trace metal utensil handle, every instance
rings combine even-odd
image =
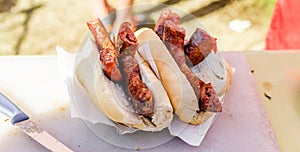
[[[13,103],[4,95],[0,92],[0,112],[11,119],[11,123],[14,124],[18,122],[20,122],[29,119],[29,117],[22,111]]]

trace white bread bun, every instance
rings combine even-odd
[[[206,121],[213,114],[210,112],[196,112],[199,108],[198,104],[198,100],[194,92],[192,87],[185,76],[180,70],[175,61],[163,43],[153,30],[148,28],[143,28],[135,33],[140,45],[143,45],[143,43],[149,43],[151,54],[153,59],[150,59],[149,58],[149,54],[148,56],[145,52],[139,51],[142,56],[154,61],[156,66],[158,70],[159,76],[168,94],[172,104],[175,112],[182,121],[192,124],[200,124]],[[217,92],[217,94],[224,94],[225,90],[225,80],[222,86],[218,86],[220,92]],[[226,80],[228,77],[224,76]],[[223,74],[225,75],[225,70]]]
[[[99,61],[99,55],[97,47],[91,39],[87,39],[87,43],[92,43],[91,48],[85,48],[84,50],[78,58],[78,62],[75,67],[75,74],[81,84],[86,90],[89,94],[92,100],[93,104],[109,118],[115,122],[122,124],[126,126],[136,128],[140,130],[147,131],[159,131],[168,126],[171,122],[173,118],[173,110],[169,99],[166,92],[163,87],[160,81],[156,77],[148,66],[139,55],[140,54],[136,53],[136,58],[138,61],[142,79],[143,81],[152,93],[152,96],[154,100],[154,113],[151,120],[148,119],[133,112],[133,108],[121,87],[115,84],[107,78],[102,71],[101,64]],[[88,72],[87,69],[89,67],[93,67]]]

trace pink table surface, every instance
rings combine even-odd
[[[224,110],[218,117],[215,123],[210,129],[202,144],[198,147],[193,147],[188,145],[179,139],[175,138],[163,145],[150,149],[144,151],[192,151],[227,152],[240,151],[273,152],[280,151],[279,147],[265,111],[260,95],[258,94],[256,86],[245,57],[242,53],[223,53],[224,57],[235,70],[234,78],[229,91],[225,98]],[[117,147],[105,142],[93,134],[85,124],[80,120],[70,118],[70,111],[68,103],[56,107],[49,113],[48,111],[38,115],[29,108],[33,106],[31,101],[42,101],[46,104],[63,100],[67,97],[67,92],[64,87],[62,82],[59,78],[55,56],[41,57],[22,56],[24,57],[0,57],[0,68],[10,66],[16,70],[12,70],[8,68],[4,69],[0,76],[0,83],[5,83],[8,87],[8,91],[16,91],[10,95],[18,99],[17,104],[36,120],[42,127],[75,151],[133,151]],[[12,126],[9,126],[6,120],[0,124],[7,127],[0,127],[0,149],[5,149],[8,151],[48,151]],[[41,88],[36,88],[32,87],[32,91],[28,91],[27,96],[18,96],[17,92],[22,94],[20,89],[26,88],[26,86],[20,86],[19,89],[11,85],[18,84],[25,85],[32,84],[33,87],[37,85]],[[47,98],[46,94],[30,101],[37,90],[47,90],[52,97],[51,100],[43,101],[43,98]],[[42,81],[49,85],[54,85],[50,87],[40,85]],[[24,67],[28,73],[23,77],[11,76],[14,75],[24,76]],[[43,77],[42,80],[37,81],[36,77]],[[0,87],[1,91],[7,88]],[[30,72],[34,74],[30,78]],[[19,146],[10,146],[16,145],[16,141]],[[15,79],[6,79],[10,77]],[[49,74],[45,74],[48,70]]]

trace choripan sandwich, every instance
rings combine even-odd
[[[115,122],[135,129],[146,131],[159,131],[169,126],[173,118],[173,109],[168,96],[162,84],[150,68],[147,62],[144,61],[137,51],[139,43],[132,30],[131,23],[125,22],[121,24],[117,36],[117,40],[114,44],[110,39],[109,35],[100,19],[97,19],[87,22],[88,27],[93,35],[95,47],[93,49],[98,57],[94,70],[94,80],[93,85],[89,84],[88,75],[83,68],[76,67],[76,75],[80,82],[90,94],[92,96],[92,91],[96,94],[93,100],[94,105],[110,119]]]
[[[218,53],[216,39],[210,35],[203,29],[197,28],[190,38],[186,37],[185,29],[180,26],[180,18],[178,14],[174,13],[169,9],[165,9],[160,15],[154,29],[146,28],[142,28],[135,32],[132,29],[132,25],[128,22],[124,22],[120,25],[119,30],[113,42],[100,19],[92,20],[87,23],[88,27],[92,33],[95,46],[93,50],[98,57],[94,70],[94,80],[92,85],[83,68],[76,68],[76,75],[80,82],[93,97],[93,102],[95,106],[114,122],[130,127],[145,131],[159,131],[169,126],[173,118],[174,113],[184,122],[195,125],[201,124],[210,118],[213,113],[220,113],[223,109],[221,98],[228,90],[233,76],[231,68],[225,60],[221,59],[220,68],[224,71],[224,75],[217,75],[213,78],[208,78],[204,73],[211,73],[211,67],[205,69],[199,74],[199,65],[206,60],[212,60],[208,56]]]
[[[208,83],[202,80],[207,78],[197,76],[197,70],[193,70],[195,66],[202,62],[210,53],[217,53],[216,39],[211,36],[204,30],[200,28],[197,28],[189,40],[186,40],[185,33],[185,29],[179,26],[180,20],[179,15],[166,8],[160,15],[154,30],[147,28],[143,28],[136,32],[137,38],[140,44],[149,43],[152,57],[158,70],[161,81],[167,92],[175,112],[182,121],[192,124],[200,124],[206,121],[214,113],[222,112],[222,103],[219,98],[228,90],[232,77],[231,67],[225,62],[223,70],[225,71],[225,76],[219,79],[215,79],[214,81],[220,81],[225,82],[214,88],[212,83]],[[143,54],[142,56],[147,58],[147,55]]]

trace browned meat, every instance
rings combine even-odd
[[[198,98],[200,97],[200,85],[201,87],[200,83],[202,81],[197,77],[195,75],[189,68],[186,64],[184,64],[180,66],[180,68],[181,72],[185,75],[192,87],[195,93]]]
[[[154,28],[154,30],[160,38],[162,41],[163,37],[164,29],[164,25],[166,21],[171,21],[176,24],[179,25],[180,21],[180,16],[178,14],[174,13],[169,9],[166,9],[162,11]]]
[[[200,106],[200,110],[202,110],[206,109],[207,111],[214,112],[221,112],[222,110],[222,105],[218,98],[216,93],[211,83],[205,84],[204,82],[200,82],[200,100],[202,101],[199,106]]]
[[[122,80],[122,76],[119,70],[117,65],[117,61],[118,55],[115,48],[110,39],[108,33],[105,28],[100,19],[95,19],[97,20],[92,20],[88,22],[87,23],[88,27],[90,30],[95,40],[100,51],[100,62],[101,60],[103,66],[102,67],[104,72],[107,77],[113,81],[118,82]]]
[[[131,101],[137,113],[144,116],[148,116],[153,114],[154,112],[154,103],[152,99],[152,95],[150,91],[147,87],[142,81],[140,75],[140,73],[137,61],[134,57],[135,54],[137,50],[137,42],[132,30],[131,29],[131,24],[127,22],[124,22],[120,27],[118,35],[118,42],[121,54],[120,55],[120,59],[123,66],[124,76],[125,74],[126,79],[126,83],[128,87],[128,95],[132,97]]]
[[[130,49],[130,52],[134,54],[136,48],[132,48],[138,46],[134,44],[138,43],[137,42],[137,40],[132,30],[131,29],[131,24],[129,22],[125,22],[121,24],[119,29],[117,41],[117,51],[119,51],[121,53],[126,49]],[[129,50],[127,50],[128,53]]]
[[[193,65],[196,65],[205,59],[206,56],[213,50],[215,50],[216,53],[216,39],[212,37],[205,31],[199,28],[198,27],[191,37],[189,41],[185,46],[184,48],[185,54],[189,57],[190,61]]]
[[[207,111],[216,112],[220,112],[222,111],[222,107],[221,103],[220,103],[215,91],[211,83],[205,84],[202,80],[195,76],[186,64],[184,64],[180,66],[181,71],[182,71],[188,80],[192,87],[197,97],[200,98],[199,103],[200,112],[201,111]]]
[[[180,69],[186,77],[191,85],[196,95],[199,99],[199,107],[200,111],[222,112],[222,105],[219,100],[211,84],[205,84],[202,80],[195,76],[195,74],[190,70],[185,61],[185,57],[183,51],[184,45],[184,41],[185,33],[184,29],[180,27],[172,22],[166,20],[165,24],[163,37],[163,41],[165,42],[168,49],[171,55],[172,55]]]
[[[166,21],[165,24],[166,25],[164,29],[163,37],[163,41],[164,41],[170,53],[173,57],[178,65],[179,66],[186,63],[185,56],[183,51],[184,47],[184,43],[185,31],[184,29],[178,26],[171,21]]]

